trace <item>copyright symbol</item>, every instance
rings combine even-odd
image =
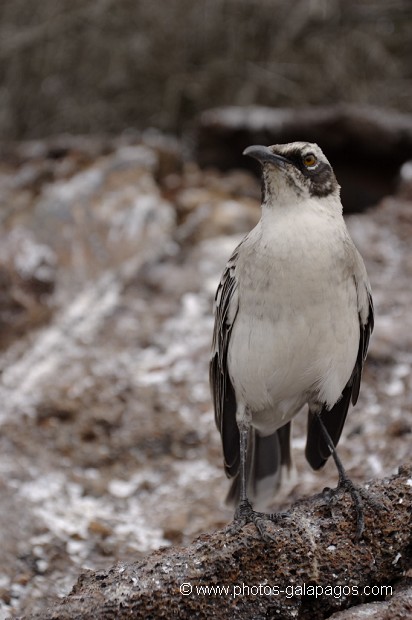
[[[182,583],[180,586],[180,591],[182,595],[187,596],[191,594],[192,592],[193,587],[192,587],[191,583],[185,582],[187,583]]]

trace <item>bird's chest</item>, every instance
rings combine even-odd
[[[238,274],[239,310],[233,330],[229,352],[229,365],[235,388],[256,410],[263,409],[271,402],[300,398],[331,373],[336,376],[339,390],[343,389],[355,362],[358,336],[356,294],[344,239],[334,232],[316,229],[308,233],[273,235],[269,238],[261,236],[253,246],[243,253]],[[341,359],[349,360],[342,370],[339,366]]]
[[[310,236],[306,234],[296,235],[284,230],[283,234],[274,234],[270,237],[265,237],[247,254],[239,272],[239,307],[251,312],[256,318],[277,320],[283,316],[293,317],[319,305],[324,306],[333,303],[339,291],[347,286],[349,275],[345,266],[345,248],[333,234],[324,235],[319,231],[314,231]]]

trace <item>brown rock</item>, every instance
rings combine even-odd
[[[228,528],[203,535],[187,548],[167,548],[156,551],[141,561],[132,564],[120,563],[107,570],[82,574],[70,595],[54,608],[31,617],[44,620],[134,618],[238,618],[323,619],[335,611],[368,602],[369,586],[390,585],[411,566],[412,466],[400,468],[399,473],[391,478],[373,482],[367,491],[383,505],[377,516],[376,509],[367,508],[366,529],[363,540],[355,540],[353,504],[346,494],[332,504],[322,494],[295,504],[286,518],[276,525],[267,525],[275,539],[268,545],[259,538],[254,526],[249,524],[236,534]],[[410,609],[410,594],[399,596],[396,613]],[[334,593],[328,594],[328,588],[335,588]],[[341,585],[340,595],[335,589]]]

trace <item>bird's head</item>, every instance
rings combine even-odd
[[[317,144],[301,142],[267,146],[256,145],[246,148],[243,153],[259,161],[262,165],[262,177],[263,181],[262,202],[269,206],[274,203],[282,204],[295,203],[312,198],[320,199],[330,197],[335,197],[339,199],[339,187],[331,165]]]

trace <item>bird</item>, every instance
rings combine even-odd
[[[293,469],[291,450],[291,425],[293,418],[306,408],[308,417],[305,456],[313,470],[321,469],[332,454],[339,476],[338,489],[343,488],[351,494],[356,510],[356,531],[359,539],[365,529],[362,491],[350,480],[336,450],[351,402],[355,406],[359,394],[362,372],[374,323],[374,310],[371,289],[363,259],[351,239],[344,220],[339,185],[331,165],[319,146],[313,143],[295,142],[269,146],[251,145],[242,153],[260,162],[262,174],[262,199],[260,220],[233,251],[222,274],[214,300],[215,317],[209,375],[216,424],[221,436],[225,472],[231,483],[226,502],[235,507],[234,521],[242,523],[253,521],[264,538],[266,534],[262,519],[275,520],[276,515],[257,511],[255,507],[271,505],[284,477]]]

